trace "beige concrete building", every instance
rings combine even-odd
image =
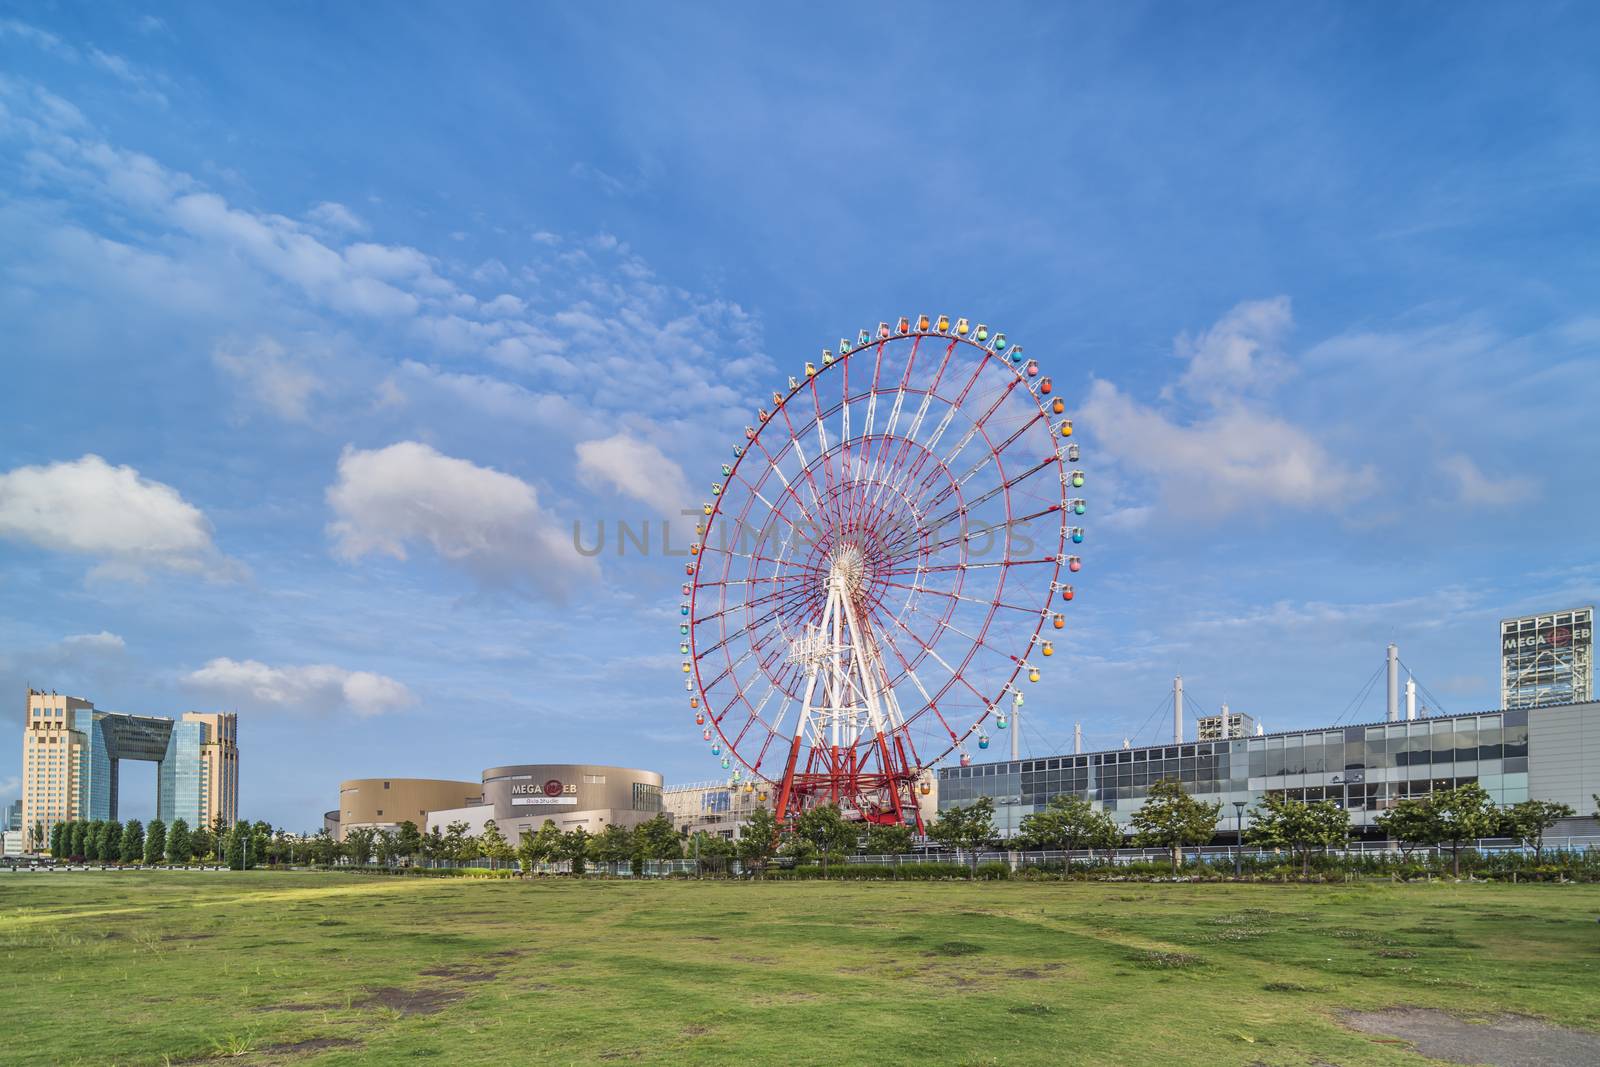
[[[35,847],[35,835],[42,834],[42,840],[47,843],[54,823],[83,820],[87,801],[79,796],[86,770],[82,765],[86,754],[83,734],[76,728],[80,715],[93,712],[93,703],[79,698],[29,689],[27,693],[22,762],[22,828],[24,847],[30,850]]]
[[[453,806],[430,811],[425,829],[439,828],[443,833],[451,821],[467,822],[471,834],[480,834],[484,823],[491,817],[507,840],[516,841],[523,830],[537,831],[547,819],[564,832],[580,828],[597,835],[611,824],[633,826],[649,820],[661,811],[662,776],[652,771],[603,765],[541,764],[494,767],[484,771],[478,803]]]
[[[193,827],[209,825],[218,815],[231,824],[238,819],[239,758],[236,714],[188,712],[180,720],[100,711],[87,699],[28,689],[26,701],[23,745],[22,828],[24,843],[30,850],[46,846],[52,826],[63,821],[113,820],[119,818],[119,765],[125,758],[157,763],[156,816],[168,824],[181,817]]]
[[[481,783],[470,781],[405,778],[369,778],[340,782],[340,807],[324,816],[324,825],[340,842],[352,827],[392,831],[408,820],[426,833],[430,810],[463,807],[479,803],[483,789]]]

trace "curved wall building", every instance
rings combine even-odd
[[[662,775],[648,770],[600,765],[555,764],[524,764],[485,769],[477,802],[430,809],[425,828],[446,828],[450,822],[467,822],[471,834],[481,833],[484,822],[492,818],[508,840],[516,841],[522,830],[537,831],[547,819],[566,832],[582,826],[591,833],[600,833],[608,824],[635,825],[649,820],[662,810]]]
[[[429,812],[437,809],[458,808],[479,803],[483,788],[478,782],[411,778],[367,778],[340,782],[340,803],[336,813],[325,814],[323,826],[332,829],[338,841],[352,828],[395,829],[404,822],[411,821],[422,831],[427,828]]]

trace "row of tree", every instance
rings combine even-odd
[[[1481,786],[1473,783],[1402,801],[1378,817],[1377,826],[1407,854],[1418,847],[1450,848],[1454,873],[1459,877],[1461,849],[1474,840],[1491,837],[1510,837],[1541,854],[1545,834],[1560,820],[1575,815],[1568,804],[1532,799],[1506,807],[1497,806]],[[1290,852],[1300,857],[1303,871],[1308,870],[1311,853],[1345,845],[1350,830],[1350,812],[1331,801],[1301,801],[1279,795],[1267,795],[1251,810],[1243,840],[1259,847]],[[1216,835],[1221,802],[1205,803],[1186,793],[1177,779],[1167,779],[1151,784],[1146,802],[1131,818],[1132,841],[1138,846],[1169,849],[1174,871],[1180,865],[1183,849],[1208,844]],[[1065,795],[1053,798],[1045,810],[1025,817],[1008,847],[1044,850],[1113,850],[1125,844],[1125,831],[1108,812],[1097,810],[1084,798]],[[948,808],[928,829],[929,837],[956,851],[976,852],[999,844],[992,823],[993,803],[984,797],[970,806]]]
[[[275,839],[286,835],[276,834],[264,821],[251,824],[240,821],[231,827],[219,815],[209,827],[190,828],[185,819],[176,818],[169,828],[161,819],[153,819],[147,828],[136,818],[125,823],[115,820],[66,821],[53,824],[47,837],[50,856],[65,861],[155,865],[164,863],[187,864],[195,861],[225,863],[241,868],[272,861],[272,854],[283,850],[274,846]]]

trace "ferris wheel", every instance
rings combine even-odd
[[[1034,359],[984,324],[924,315],[841,340],[762,404],[724,464],[700,515],[683,586],[679,648],[694,722],[736,787],[775,789],[778,823],[810,805],[833,803],[869,823],[921,823],[915,796],[926,770],[957,751],[964,764],[1007,724],[1055,650],[1080,562],[1083,475],[1066,405]]]

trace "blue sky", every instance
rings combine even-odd
[[[1094,745],[1153,738],[1173,672],[1206,707],[1225,700],[1277,728],[1381,715],[1381,695],[1349,709],[1391,641],[1445,711],[1495,706],[1499,616],[1597,600],[1595,408],[1600,404],[1600,78],[1592,61],[1600,19],[1588,5],[1420,5],[1031,7],[822,6],[773,15],[734,6],[284,6],[0,5],[0,355],[8,402],[0,433],[0,680],[16,727],[26,683],[144,714],[238,708],[246,814],[311,829],[345,776],[473,777],[496,763],[577,760],[651,766],[677,782],[719,774],[687,719],[676,667],[677,559],[572,553],[572,522],[654,522],[697,500],[758,401],[833,338],[902,314],[951,312],[999,324],[1053,372],[1082,429],[1091,513],[1070,637],[1031,703],[1025,747],[1038,754],[1068,741],[1077,719]],[[0,799],[16,796],[20,745],[0,746]]]

